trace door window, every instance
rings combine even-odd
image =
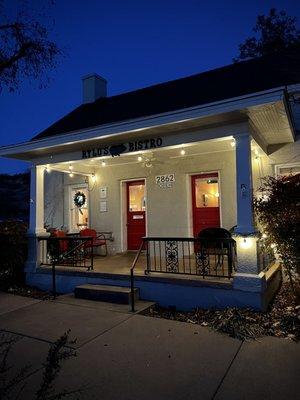
[[[199,208],[215,207],[219,207],[219,200],[218,181],[218,177],[208,177],[204,178],[195,178],[195,184],[194,188],[195,192],[196,207]]]
[[[128,188],[129,192],[129,203],[128,201],[129,211],[132,212],[145,211],[146,206],[145,201],[145,185],[141,183],[141,184],[130,185]]]
[[[88,227],[89,225],[89,216],[88,203],[89,199],[88,195],[88,191],[86,188],[78,187],[76,188],[72,188],[71,192],[70,205],[70,231],[73,232],[77,232]],[[83,193],[85,197],[85,201],[83,205],[81,207],[77,207],[74,202],[74,198],[76,193],[79,193],[77,192],[81,192]]]

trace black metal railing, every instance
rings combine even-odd
[[[156,273],[160,273],[176,275],[186,275],[199,276],[205,279],[209,277],[230,279],[236,266],[236,242],[231,238],[215,238],[211,239],[195,238],[187,238],[171,237],[167,238],[155,237],[144,237],[132,265],[130,272],[131,298],[131,308],[134,312],[134,270],[142,251],[145,250],[146,254],[146,265],[145,274]]]
[[[93,269],[93,255],[92,237],[81,237],[74,235],[75,236],[57,237],[39,237],[41,257],[40,260],[41,265],[52,266],[52,294],[55,299],[57,294],[56,289],[56,266],[83,267],[89,270]]]
[[[154,237],[152,238],[144,238],[146,246],[147,267],[145,273],[157,272],[174,274],[195,275],[203,278],[210,277],[214,277],[231,278],[236,261],[235,240],[228,238],[215,238],[211,239],[195,238],[166,238]]]

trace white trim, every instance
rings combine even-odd
[[[87,191],[88,195],[88,200],[87,198],[88,205],[87,210],[88,208],[88,223],[87,227],[89,228],[90,227],[91,213],[91,200],[88,187],[88,184],[84,183],[77,183],[79,184],[74,183],[70,183],[66,185],[65,186],[68,191],[68,209],[67,207],[68,213],[67,217],[68,223],[68,229],[70,233],[77,233],[77,230],[76,232],[72,230],[71,229],[71,213],[72,195],[72,190],[80,189],[84,189]]]
[[[291,168],[299,166],[300,168],[300,162],[296,162],[292,163],[288,163],[276,164],[275,167],[275,175],[277,178],[280,174],[279,173],[279,169],[282,168],[287,168],[291,167]]]
[[[264,104],[277,101],[283,99],[285,86],[276,88],[260,92],[253,93],[250,95],[241,96],[220,101],[209,103],[199,106],[182,109],[171,112],[158,114],[147,117],[134,119],[121,122],[102,125],[97,127],[60,134],[45,138],[8,146],[0,147],[0,156],[10,156],[35,150],[48,148],[60,145],[70,145],[76,142],[81,142],[95,139],[115,137],[123,135],[128,132],[145,130],[143,129],[169,124],[202,117],[210,115],[228,112],[252,106]]]

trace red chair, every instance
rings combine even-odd
[[[86,246],[87,247],[91,247],[95,248],[104,246],[105,248],[105,255],[103,256],[107,256],[108,252],[107,251],[107,245],[105,236],[102,234],[97,234],[96,230],[87,228],[80,231],[80,236],[83,237],[92,237],[91,243],[90,241],[87,241]]]
[[[66,252],[68,249],[68,240],[59,240],[59,251],[62,253]],[[64,231],[56,230],[53,232],[53,236],[59,238],[66,237],[66,233]]]

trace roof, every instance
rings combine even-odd
[[[228,99],[300,82],[300,61],[299,52],[287,52],[236,63],[187,77],[163,83],[118,95],[99,99],[92,103],[82,104],[71,112],[37,135],[32,140],[58,135],[70,132],[116,122],[124,121],[163,113]]]

